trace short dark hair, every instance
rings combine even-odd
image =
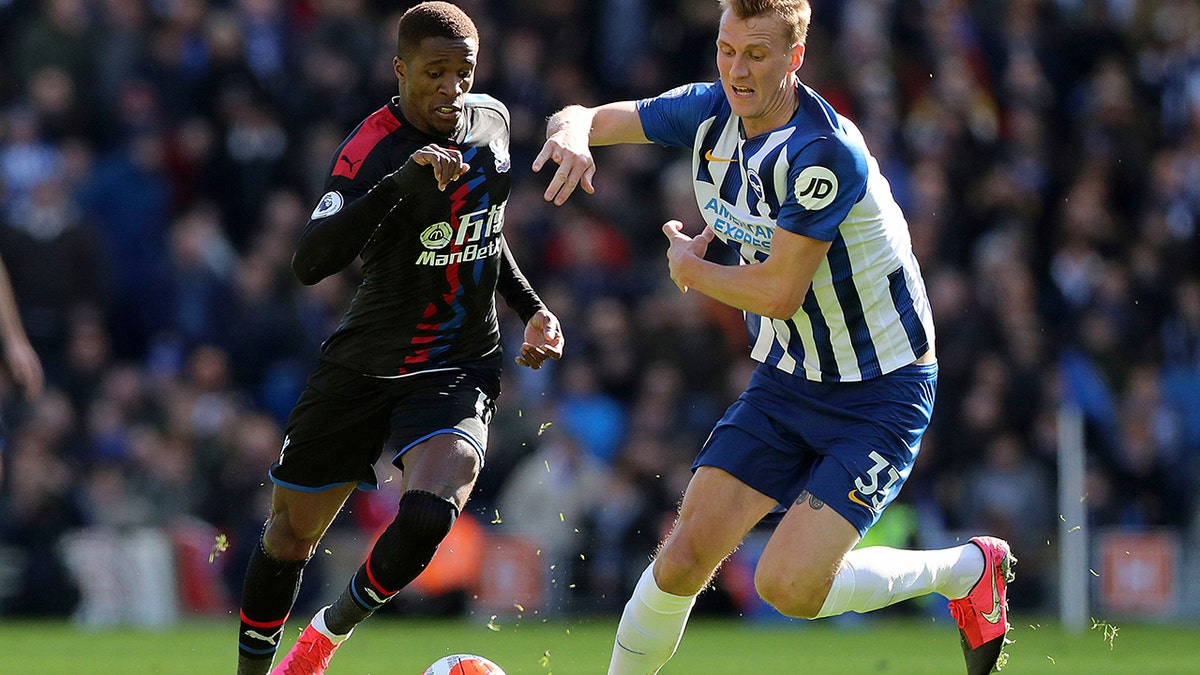
[[[773,13],[778,15],[788,26],[790,33],[788,37],[792,44],[802,44],[806,42],[812,11],[808,0],[718,0],[723,11],[730,11],[738,18],[743,20]]]
[[[463,10],[448,2],[432,1],[421,3],[404,12],[398,23],[397,54],[401,59],[407,58],[418,48],[422,40],[431,37],[443,37],[453,39],[473,39],[477,46],[479,41],[478,31],[473,21]]]

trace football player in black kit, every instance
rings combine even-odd
[[[324,194],[300,237],[292,266],[299,280],[309,285],[341,270],[361,255],[363,279],[341,324],[323,345],[321,357],[288,420],[281,456],[269,472],[274,485],[270,515],[247,569],[240,616],[238,674],[266,673],[271,666],[307,562],[352,490],[377,485],[373,467],[389,437],[398,440],[394,463],[402,469],[402,495],[394,521],[383,532],[342,594],[317,614],[272,673],[324,673],[333,654],[353,628],[413,580],[429,562],[467,500],[483,463],[489,422],[499,390],[501,355],[495,297],[497,290],[526,325],[518,364],[534,368],[561,355],[563,339],[558,322],[523,277],[502,237],[503,211],[509,192],[509,121],[506,107],[491,97],[470,94],[478,50],[478,30],[465,12],[446,2],[423,2],[400,17],[395,67],[400,95],[364,120],[334,155]]]

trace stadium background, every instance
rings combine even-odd
[[[154,625],[192,614],[224,616],[238,596],[246,556],[266,512],[265,471],[281,447],[281,426],[323,339],[335,325],[355,285],[354,270],[305,288],[289,276],[291,245],[320,193],[328,158],[352,127],[393,94],[394,21],[411,3],[343,0],[0,0],[0,253],[8,265],[27,330],[48,374],[45,395],[28,403],[3,375],[0,390],[9,433],[0,492],[0,618],[63,616],[90,626]],[[1200,528],[1200,128],[1200,6],[1192,0],[817,0],[802,79],[860,125],[908,217],[933,304],[942,374],[937,409],[913,477],[875,536],[888,543],[939,547],[984,530],[1009,538],[1022,562],[1010,599],[1015,611],[1052,614],[1058,607],[1061,512],[1056,503],[1058,419],[1064,403],[1079,406],[1087,423],[1086,510],[1092,601],[1108,611],[1179,621],[1200,616],[1194,591]],[[563,361],[535,373],[508,369],[484,474],[451,546],[462,565],[443,564],[396,604],[408,614],[457,614],[481,607],[510,612],[518,595],[548,615],[607,615],[618,610],[676,506],[694,451],[750,372],[739,316],[669,283],[658,225],[672,216],[698,228],[685,155],[648,146],[598,150],[597,193],[556,209],[540,200],[547,177],[527,170],[542,141],[545,117],[563,105],[654,95],[680,83],[712,79],[716,4],[707,0],[477,0],[460,2],[479,23],[483,47],[475,89],[505,101],[513,118],[513,184],[505,232],[525,271],[564,324],[569,347]],[[331,597],[395,505],[394,482],[355,497],[307,574],[297,616]],[[772,619],[746,583],[755,537],[701,603],[701,612]],[[1101,546],[1112,532],[1137,537],[1117,548],[1166,552],[1123,576]],[[521,328],[503,314],[510,352]],[[937,614],[935,603],[896,609]]]

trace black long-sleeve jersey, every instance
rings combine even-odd
[[[404,119],[396,99],[366,118],[341,145],[331,164],[324,193],[299,241],[292,266],[300,280],[308,285],[348,266],[358,254],[362,258],[362,282],[335,332],[322,344],[322,358],[373,376],[387,377],[499,358],[500,349],[495,297],[497,289],[525,322],[543,305],[521,274],[503,238],[504,207],[510,191],[509,116],[504,105],[489,96],[467,95],[462,120],[452,139],[426,135]],[[414,152],[431,143],[459,150],[470,169],[440,192],[431,167],[411,163],[399,173]]]

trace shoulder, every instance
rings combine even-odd
[[[346,139],[343,143],[334,159],[331,175],[353,180],[358,177],[365,164],[374,165],[380,162],[388,145],[382,141],[397,132],[403,127],[402,122],[390,105],[385,105],[364,119]],[[373,175],[380,171],[373,167],[367,171]]]
[[[639,109],[654,105],[691,106],[705,107],[714,103],[725,102],[724,93],[719,82],[709,82],[707,83],[692,83],[679,86],[653,97],[642,99],[637,102]]]
[[[501,101],[489,95],[480,93],[472,93],[465,96],[465,104],[467,108],[472,110],[477,114],[484,116],[492,116],[503,120],[507,126],[510,116],[508,109]]]
[[[366,117],[346,140],[355,141],[377,143],[385,137],[395,132],[403,126],[401,119],[391,105],[384,105]]]
[[[828,167],[841,176],[846,177],[857,174],[866,175],[868,151],[861,133],[852,122],[835,111],[830,104],[810,89],[802,85],[800,89],[800,105],[794,120],[792,135],[788,140],[789,155],[792,165],[802,167],[815,164]]]

